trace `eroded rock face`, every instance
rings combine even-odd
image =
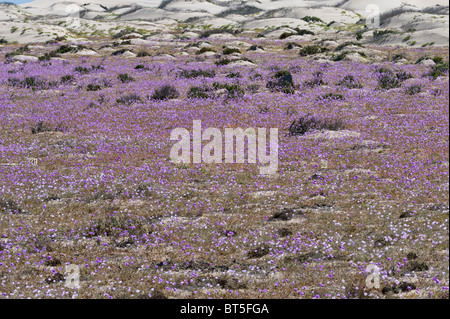
[[[260,32],[261,36],[272,39],[284,38],[290,41],[304,42],[322,40],[325,48],[334,49],[343,37],[354,42],[358,30],[358,42],[365,43],[411,46],[425,46],[448,45],[448,3],[443,0],[439,1],[441,6],[421,11],[432,4],[418,3],[413,12],[399,10],[384,20],[383,29],[376,33],[358,28],[358,22],[365,9],[355,1],[334,9],[333,3],[319,8],[310,8],[302,2],[289,2],[289,6],[285,6],[282,2],[262,1],[257,6],[252,3],[229,1],[172,1],[166,4],[159,1],[142,1],[117,0],[113,1],[95,0],[85,3],[75,0],[51,2],[35,1],[16,6],[0,4],[0,21],[5,24],[0,31],[0,38],[21,43],[32,42],[45,42],[56,37],[64,37],[68,40],[80,39],[80,33],[86,38],[93,36],[104,36],[113,33],[117,39],[127,40],[147,38],[156,41],[171,41],[179,39],[190,39],[205,38],[229,40],[248,31]],[[382,13],[400,8],[396,1],[380,8]],[[51,20],[67,17],[66,23],[57,23]],[[184,30],[177,35],[172,31],[179,31],[182,23]]]

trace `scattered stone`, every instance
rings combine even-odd
[[[170,33],[157,33],[159,34],[148,36],[147,35],[146,40],[159,41],[170,41],[175,40],[176,36]]]
[[[213,57],[214,57],[218,54],[217,53],[210,51],[206,51],[208,52],[204,52],[202,55],[208,58]]]
[[[148,45],[152,43],[148,41],[140,38],[135,38],[130,40],[130,44],[135,45]]]
[[[315,60],[318,64],[325,65],[331,65],[335,63],[334,61],[331,61],[327,59],[319,57],[317,60]]]
[[[346,130],[336,131],[325,130],[310,134],[306,136],[309,139],[335,139],[352,138],[356,138],[361,136],[361,133],[353,131]]]
[[[235,38],[235,36],[229,33],[220,33],[216,34],[213,34],[208,37],[211,39],[226,39]]]
[[[186,51],[187,53],[192,54],[197,54],[201,49],[198,47],[193,46],[186,49]]]
[[[84,49],[80,51],[79,50],[76,54],[78,55],[85,56],[94,56],[99,54],[93,50],[88,49]]]
[[[350,53],[345,56],[344,60],[349,61],[363,63],[368,62],[369,60],[362,56],[358,53]]]
[[[158,55],[158,58],[173,60],[177,59],[173,56],[169,54],[160,54],[162,55]]]
[[[237,61],[235,61],[227,65],[231,67],[248,66],[255,66],[257,65],[249,61],[239,60]]]
[[[13,57],[12,56],[12,60],[24,63],[29,62],[38,62],[39,60],[39,58],[37,57],[25,55],[17,55]]]
[[[187,39],[195,39],[199,38],[199,34],[194,32],[184,32],[181,36],[182,38]]]
[[[331,40],[327,40],[329,41],[324,41],[322,45],[324,47],[330,50],[334,50],[335,49],[339,46],[338,42]]]
[[[248,49],[254,46],[246,42],[240,41],[232,41],[226,44],[227,46],[242,47],[240,48]]]
[[[139,38],[143,37],[142,36],[141,34],[134,32],[130,33],[124,35],[120,37],[120,39],[125,40],[129,40]]]
[[[124,52],[121,56],[127,58],[132,58],[137,56],[136,54],[130,51],[128,51]]]
[[[430,67],[432,67],[436,65],[436,63],[431,59],[425,59],[419,62],[420,65],[424,65]]]
[[[212,47],[211,43],[204,41],[197,43],[197,47],[201,49],[204,48],[210,48]]]

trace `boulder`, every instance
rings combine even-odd
[[[14,62],[15,61],[22,62],[22,63],[31,62],[38,62],[39,60],[38,58],[34,56],[22,55],[17,55],[12,58]]]
[[[426,60],[421,60],[423,61],[419,62],[419,64],[431,67],[435,66],[436,64],[433,60],[429,59],[424,59]]]

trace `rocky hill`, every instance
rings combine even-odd
[[[313,34],[323,38],[335,38],[353,36],[367,43],[409,46],[425,46],[432,45],[447,46],[449,41],[449,10],[448,1],[438,0],[431,1],[417,0],[381,0],[374,8],[372,0],[334,0],[312,1],[284,0],[275,1],[265,0],[256,1],[216,0],[143,0],[139,1],[119,0],[93,0],[87,3],[83,0],[56,1],[36,0],[22,5],[0,4],[0,39],[10,42],[26,43],[33,42],[45,42],[61,36],[70,41],[79,41],[99,37],[111,37],[123,29],[138,30],[141,36],[155,36],[159,35],[163,38],[184,37],[195,37],[207,32],[218,34],[215,30],[220,29],[225,36],[244,31],[257,33],[259,37],[278,38],[296,40],[308,38]]]

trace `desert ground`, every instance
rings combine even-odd
[[[369,28],[366,7],[375,1],[100,1],[56,1],[38,0],[20,5],[0,4],[0,257],[0,299],[46,298],[175,299],[364,299],[449,299],[449,50],[448,46],[449,6],[445,1],[378,1],[379,25]],[[191,131],[194,120],[202,120],[202,128],[278,128],[279,165],[276,174],[261,175],[257,164],[173,163],[171,132],[178,127]],[[79,284],[73,288],[67,266],[76,266]]]

